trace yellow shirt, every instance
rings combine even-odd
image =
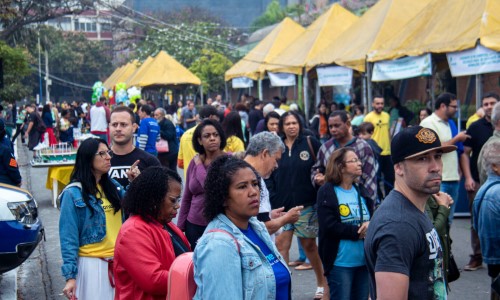
[[[244,144],[242,140],[236,136],[232,136],[226,139],[226,146],[224,149],[225,152],[229,152],[233,153],[242,151],[246,151],[245,150]]]
[[[186,131],[185,131],[180,140],[180,145],[178,153],[178,160],[182,160],[183,162],[184,175],[185,177],[183,178],[186,178],[187,169],[191,160],[192,160],[197,153],[194,149],[192,144],[192,140],[194,132],[197,127],[196,125],[195,127],[191,128]]]
[[[102,206],[104,210],[106,219],[106,234],[103,240],[97,243],[89,244],[79,247],[79,256],[90,257],[97,257],[101,258],[112,257],[114,256],[114,250],[117,237],[122,224],[122,217],[121,210],[115,213],[112,205],[106,197],[101,198],[102,202]],[[105,196],[101,189],[101,195]]]
[[[466,129],[468,129],[471,124],[480,119],[481,119],[481,115],[480,117],[477,113],[475,113],[470,117],[469,117],[466,123]]]
[[[422,120],[423,121],[419,124],[423,127],[433,129],[437,134],[441,142],[441,143],[446,142],[452,139],[451,129],[448,122],[441,119],[434,113]],[[443,170],[442,171],[442,181],[456,181],[460,180],[458,169],[458,156],[456,151],[453,151],[442,155]]]
[[[391,154],[390,143],[390,115],[385,112],[381,112],[381,114],[378,114],[373,111],[365,115],[364,122],[371,122],[374,126],[374,132],[371,138],[376,141],[379,146],[382,150],[381,155],[386,156]]]

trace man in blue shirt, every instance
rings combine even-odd
[[[136,144],[137,147],[153,155],[157,156],[158,153],[156,149],[156,142],[160,140],[160,134],[159,136],[160,129],[158,124],[156,120],[151,117],[152,107],[148,105],[144,105],[139,108],[138,114],[141,120],[138,132],[138,136]]]

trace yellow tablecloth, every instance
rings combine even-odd
[[[57,180],[58,184],[58,189],[57,193],[59,194],[62,190],[70,181],[71,174],[74,168],[74,166],[58,166],[56,167],[49,167],[46,183],[46,188],[52,190],[53,188],[53,180]]]

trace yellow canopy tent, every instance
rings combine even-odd
[[[305,29],[299,24],[287,17],[277,26],[252,50],[225,73],[225,80],[228,81],[234,78],[241,77],[247,77],[256,80],[263,77],[266,65],[275,58],[277,54],[281,52],[289,46],[293,40],[303,33]]]
[[[145,73],[149,67],[150,63],[154,60],[153,57],[149,56],[148,57],[137,69],[134,74],[133,74],[125,81],[128,87],[129,86],[136,86],[138,83],[138,79],[140,79]]]
[[[104,81],[103,86],[107,89],[109,89],[113,87],[114,86],[110,83],[114,82],[114,78],[116,78],[123,70],[123,68],[127,65],[124,65],[119,67]]]
[[[368,56],[368,61],[375,61],[395,59],[404,56],[416,56],[426,53],[446,53],[460,51],[475,47],[478,39],[483,46],[496,51],[500,51],[500,0],[439,0],[431,3],[405,25],[402,30],[383,43],[372,48]]]
[[[332,41],[359,19],[359,18],[337,3],[332,6],[316,20],[298,37],[286,48],[280,53],[265,67],[267,71],[278,72],[291,73],[299,75],[302,73],[307,61],[322,50]]]
[[[135,79],[135,86],[141,87],[157,85],[177,85],[186,84],[199,85],[201,84],[201,80],[164,51],[160,51],[149,64],[142,75],[138,78]]]
[[[111,83],[112,83],[111,87],[119,83],[124,82],[138,69],[139,62],[138,60],[134,60],[125,66],[121,73],[116,76]]]
[[[379,47],[380,43],[395,35],[404,28],[406,23],[410,20],[432,0],[381,0],[372,7],[356,22],[341,34],[319,53],[307,62],[307,67],[311,68],[320,65],[324,65],[335,64],[347,67],[361,72],[365,72],[366,57],[370,50]],[[450,15],[446,14],[441,16],[444,18]]]

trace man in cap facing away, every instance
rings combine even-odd
[[[443,164],[442,159],[442,154],[457,150],[454,145],[442,146],[438,136],[434,130],[419,126],[415,126],[403,130],[394,137],[391,143],[392,157],[395,174],[395,188],[390,192],[374,215],[370,223],[365,241],[365,253],[370,279],[370,293],[371,299],[446,299],[446,289],[443,262],[443,254],[438,235],[432,223],[425,213],[425,205],[429,196],[451,197],[440,191]]]

